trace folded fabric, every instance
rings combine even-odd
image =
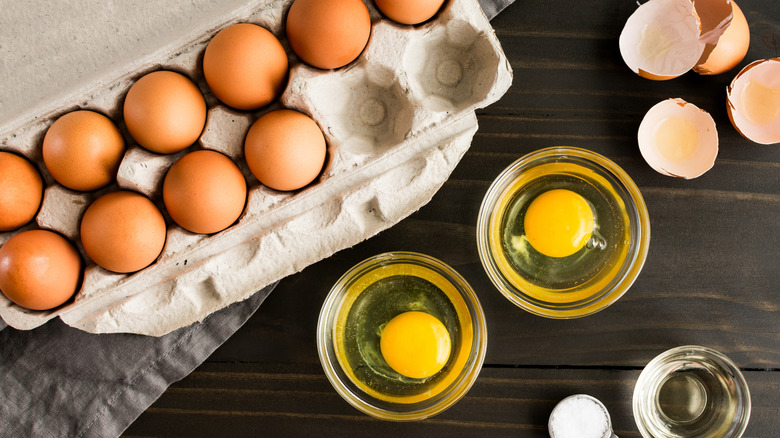
[[[244,302],[239,302],[208,316],[204,321],[180,329],[158,338],[131,334],[91,334],[69,327],[57,318],[31,331],[19,331],[9,327],[0,332],[0,436],[19,437],[56,436],[101,437],[118,436],[173,383],[188,375],[250,317],[274,288],[276,283],[263,289]]]

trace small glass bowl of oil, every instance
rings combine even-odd
[[[650,228],[647,210],[639,189],[625,171],[609,159],[588,150],[570,147],[553,147],[540,150],[522,157],[503,171],[488,189],[480,208],[477,225],[477,240],[480,259],[490,279],[503,295],[516,305],[534,314],[559,319],[582,317],[602,310],[620,298],[634,282],[644,264],[649,246]]]
[[[637,381],[633,396],[633,412],[640,433],[646,438],[738,438],[742,436],[748,424],[751,411],[751,400],[748,386],[738,367],[728,358],[715,350],[698,346],[682,346],[666,351],[655,358],[644,368]]]
[[[442,412],[463,397],[475,381],[483,364],[487,343],[487,328],[481,305],[470,285],[453,269],[437,259],[422,254],[409,252],[393,252],[377,255],[361,262],[344,274],[332,288],[324,303],[318,320],[317,339],[319,357],[326,375],[338,393],[348,402],[361,411],[377,418],[399,421],[420,420]]]

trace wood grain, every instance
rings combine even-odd
[[[736,71],[709,78],[690,73],[671,81],[651,82],[632,74],[623,63],[617,47],[618,34],[637,3],[632,0],[595,0],[590,2],[518,0],[492,22],[514,70],[514,85],[500,101],[479,113],[480,128],[468,153],[430,203],[391,229],[283,280],[254,317],[193,374],[171,387],[126,433],[127,437],[158,436],[498,436],[545,437],[548,414],[557,401],[573,393],[590,393],[606,403],[619,437],[640,437],[631,414],[631,396],[638,373],[656,354],[679,345],[700,344],[722,351],[744,371],[752,392],[753,414],[745,437],[780,437],[780,180],[780,147],[753,144],[738,135],[726,116],[725,90]],[[652,230],[650,254],[636,283],[616,304],[594,316],[561,322],[533,316],[512,305],[493,287],[481,266],[476,249],[475,225],[480,202],[492,180],[508,165],[528,152],[552,145],[579,146],[603,154],[623,167],[639,186],[649,209]],[[419,251],[441,259],[459,271],[474,286],[485,310],[490,340],[484,370],[468,395],[451,409],[431,419],[413,423],[385,423],[363,415],[343,401],[330,386],[320,368],[315,345],[315,329],[320,307],[330,287],[348,268],[367,257],[390,250]],[[698,179],[688,181],[662,176],[646,166],[636,146],[636,131],[645,112],[660,99],[681,97],[710,112],[717,122],[721,149],[714,168]],[[755,59],[779,56],[780,4],[775,0],[743,0],[739,3],[751,26],[752,46],[740,67]]]
[[[621,437],[639,438],[631,409],[633,386],[640,371],[635,369],[508,367],[486,366],[467,395],[451,408],[439,415],[421,422],[393,423],[374,419],[358,412],[336,394],[318,367],[309,365],[231,364],[208,363],[182,381],[175,384],[127,431],[126,437],[173,436],[264,436],[283,437],[306,436],[364,436],[383,437],[430,436],[465,437],[483,436],[498,437],[547,437],[546,422],[555,404],[566,396],[577,393],[588,393],[600,399],[609,410],[615,432]],[[744,374],[752,391],[754,407],[745,437],[769,437],[774,429],[760,426],[776,421],[780,404],[780,382],[765,372],[749,371]]]

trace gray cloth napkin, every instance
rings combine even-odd
[[[516,0],[478,0],[485,14],[489,20],[491,20],[508,6]]]
[[[247,300],[232,305],[209,316],[202,321],[157,338],[130,334],[89,334],[69,327],[57,319],[31,331],[19,331],[9,327],[0,319],[0,437],[101,437],[118,436],[173,383],[188,375],[251,317],[276,284],[260,291]],[[515,0],[479,0],[488,18],[493,17]]]
[[[9,327],[0,332],[0,437],[103,437],[118,436],[173,383],[188,375],[251,316],[274,288],[275,284],[260,291],[244,302],[236,303],[210,315],[201,322],[179,329],[159,338],[130,334],[112,334],[94,335],[69,327],[57,318],[31,331],[19,331]]]

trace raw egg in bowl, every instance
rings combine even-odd
[[[407,252],[394,252],[381,254],[363,261],[344,274],[332,288],[323,305],[318,322],[317,338],[318,352],[326,375],[338,393],[348,402],[363,412],[380,419],[400,421],[419,420],[438,414],[452,405],[465,395],[476,379],[483,363],[487,345],[487,328],[481,305],[470,285],[453,269],[439,260],[422,254]]]
[[[501,173],[488,190],[480,208],[477,226],[478,250],[482,264],[491,280],[503,295],[516,305],[534,314],[557,319],[582,317],[602,310],[620,298],[634,282],[644,263],[648,251],[650,232],[648,213],[639,189],[627,174],[615,163],[600,155],[587,150],[569,147],[554,147],[540,150],[520,158]]]

